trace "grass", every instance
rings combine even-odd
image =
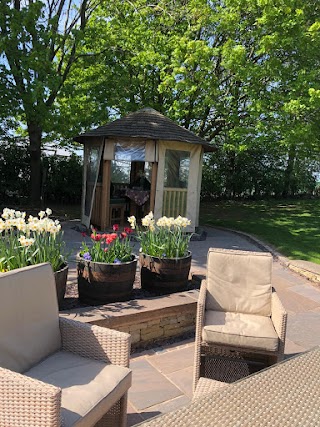
[[[282,254],[292,259],[300,259],[320,264],[320,199],[312,200],[276,200],[252,202],[237,202],[233,201],[223,202],[202,202],[200,209],[200,224],[205,225],[220,226],[249,233],[260,238],[265,242],[270,244],[278,250]]]

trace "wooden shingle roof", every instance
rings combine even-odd
[[[215,148],[206,141],[185,128],[177,124],[157,111],[151,108],[146,108],[132,113],[124,117],[92,130],[86,132],[75,137],[74,140],[81,143],[90,142],[90,139],[102,137],[115,137],[138,138],[143,138],[156,140],[177,141],[185,142],[193,144],[199,144],[203,146],[205,151],[215,151]]]

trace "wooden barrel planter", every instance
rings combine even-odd
[[[61,309],[61,305],[64,299],[64,297],[66,289],[67,278],[68,272],[68,266],[67,264],[63,264],[63,265],[60,269],[55,272],[54,273],[55,280],[56,286],[57,297],[58,301],[59,309]]]
[[[188,278],[190,270],[192,254],[189,251],[187,256],[179,258],[163,258],[153,257],[143,253],[140,253],[139,260],[141,272],[141,287],[146,290],[159,292],[165,294],[182,291],[186,289],[188,282]]]
[[[130,299],[136,272],[137,260],[133,254],[131,261],[118,264],[87,261],[80,258],[77,263],[79,300],[83,303],[90,305],[101,305],[113,302],[124,301]]]

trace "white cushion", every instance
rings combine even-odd
[[[30,368],[44,358],[61,348],[61,341],[59,325],[58,308],[54,275],[50,264],[46,263],[14,270],[0,275],[0,366],[20,373]]]
[[[249,348],[270,351],[277,351],[279,342],[278,336],[275,330],[271,319],[267,317],[240,313],[233,313],[208,310],[205,313],[205,319],[202,334],[202,339],[209,343],[223,344],[238,347]]]
[[[63,426],[67,427],[72,426],[82,427],[83,426],[94,425],[126,392],[131,384],[131,370],[127,368],[105,363],[91,359],[84,358],[75,354],[63,351],[60,351],[50,356],[39,364],[25,373],[28,376],[56,386],[62,388],[62,403],[61,401]]]
[[[271,283],[272,257],[269,253],[219,249],[210,248],[208,253],[207,268],[207,285],[206,308],[210,310],[252,314],[267,316],[271,316],[271,296],[272,288]]]

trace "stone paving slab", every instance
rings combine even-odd
[[[185,395],[191,399],[192,399],[193,391],[192,383],[193,373],[193,366],[189,366],[189,367],[182,369],[176,371],[169,374],[166,374],[166,377],[170,379],[183,393]]]
[[[313,312],[307,312],[303,313],[298,313],[294,315],[289,315],[289,319],[287,329],[287,337],[292,341],[298,345],[307,349],[309,349],[315,346],[320,345],[320,317],[319,313]]]
[[[132,386],[129,391],[129,400],[132,406],[139,412],[157,404],[159,404],[177,397],[183,395],[180,389],[178,388],[166,378],[145,359],[140,359],[138,360],[133,360],[130,365],[133,372]]]
[[[194,346],[193,344],[189,346],[182,349],[171,352],[166,352],[162,354],[156,354],[152,357],[148,358],[149,363],[157,369],[162,373],[166,375],[180,370],[186,368],[193,366],[194,358]]]
[[[291,287],[289,291],[294,292],[311,300],[317,303],[318,304],[320,304],[320,293],[318,289],[312,287],[308,284],[309,285],[305,284],[304,285],[300,285]]]
[[[285,350],[285,357],[291,357],[295,355],[303,352],[307,350],[306,348],[299,345],[287,338],[286,337]]]
[[[278,289],[275,282],[275,287],[277,291],[279,297],[281,301],[287,312],[292,314],[312,310],[318,307],[319,304],[307,298],[289,290]]]

